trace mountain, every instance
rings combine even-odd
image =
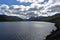
[[[60,13],[56,14],[50,18],[53,18],[49,21],[56,23],[56,22],[60,22]]]
[[[38,16],[40,17],[32,17],[29,19],[27,20],[30,21],[45,21],[43,20],[47,21],[46,20],[49,21],[47,20],[48,18],[49,17]]]
[[[41,21],[50,22],[57,23],[55,22],[60,22],[60,13],[58,13],[52,16],[45,17],[41,16],[37,17],[32,17],[29,19],[27,20],[32,21]]]
[[[28,19],[24,19],[14,16],[12,16],[0,15],[0,21],[42,21],[49,22],[53,22],[60,21],[60,13],[57,14],[52,16],[46,17],[41,16],[37,17],[32,17]]]
[[[0,22],[3,21],[43,21],[48,19],[48,17],[41,17],[43,16],[37,17],[32,17],[28,19],[24,19],[14,16],[10,16],[4,15],[0,15]]]
[[[7,21],[20,21],[24,20],[15,16],[12,16],[0,15],[0,22],[4,21],[2,22]]]

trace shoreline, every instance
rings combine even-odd
[[[52,31],[52,33],[46,37],[46,40],[60,40],[60,30],[59,26],[55,23],[55,27],[58,29],[56,31]]]

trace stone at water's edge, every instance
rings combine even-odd
[[[0,40],[44,40],[47,36],[48,35],[52,32],[53,29],[55,32],[56,28],[54,25],[56,25],[54,23],[44,22],[35,22],[31,21],[27,21],[25,22],[0,22]]]

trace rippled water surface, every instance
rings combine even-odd
[[[36,22],[30,21],[27,21],[23,22],[0,22],[0,40],[44,40],[48,34],[49,35],[52,31],[52,30],[56,30],[56,27],[54,26],[55,24],[54,23],[44,22]]]

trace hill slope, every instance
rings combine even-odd
[[[0,15],[0,22],[3,21],[21,21],[24,20],[15,16],[12,16]]]

